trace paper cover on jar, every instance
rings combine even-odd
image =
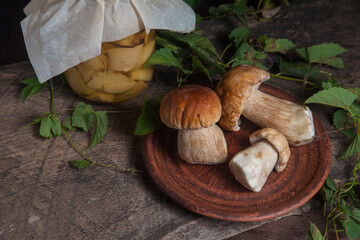
[[[40,82],[44,82],[78,64],[101,54],[101,43],[118,40],[144,29],[148,32],[151,29],[164,29],[183,33],[192,31],[195,27],[195,14],[191,7],[181,0],[33,0],[23,9],[27,17],[21,21],[21,25],[28,54],[31,63]]]

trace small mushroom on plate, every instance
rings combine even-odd
[[[286,137],[291,146],[297,146],[304,145],[312,141],[315,133],[312,114],[309,108],[292,102],[275,97],[258,90],[259,85],[270,77],[268,72],[258,67],[246,65],[239,65],[229,70],[219,82],[215,90],[220,98],[222,106],[222,115],[219,124],[223,128],[230,131],[239,131],[239,127],[241,114],[254,123],[263,128],[268,127],[276,129]]]
[[[290,158],[290,150],[287,139],[280,133],[276,130],[271,128],[263,128],[251,134],[249,138],[251,146],[239,152],[230,160],[229,164],[230,172],[234,175],[235,179],[248,189],[255,192],[259,192],[264,185],[269,175],[274,168],[278,173],[284,170]]]
[[[163,123],[170,128],[178,129],[178,152],[181,158],[187,162],[195,164],[219,164],[226,161],[228,155],[227,150],[227,146],[223,132],[215,123],[219,121],[221,114],[221,106],[219,98],[212,89],[198,85],[186,85],[172,90],[163,97],[160,107],[160,117]]]

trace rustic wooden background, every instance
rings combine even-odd
[[[69,162],[80,158],[63,136],[49,140],[39,137],[37,126],[31,126],[22,131],[22,127],[49,110],[50,104],[50,93],[46,91],[28,99],[23,105],[21,98],[22,80],[35,75],[29,62],[25,61],[0,67],[0,79],[2,83],[0,90],[0,121],[2,125],[0,132],[0,239],[230,239],[234,240],[251,239],[303,239],[308,229],[308,221],[312,221],[322,228],[323,220],[321,210],[321,202],[316,196],[306,204],[285,216],[268,221],[244,223],[216,220],[193,213],[179,206],[158,190],[145,171],[142,157],[140,153],[141,139],[133,135],[136,120],[139,113],[138,108],[143,100],[141,96],[127,102],[117,105],[92,104],[96,110],[123,110],[128,112],[110,115],[108,132],[100,145],[89,152],[90,156],[101,162],[125,168],[143,169],[145,173],[131,174],[95,166],[87,169],[79,170],[70,167]],[[334,70],[338,82],[349,87],[360,87],[360,63],[360,2],[356,0],[333,1],[329,0],[294,0],[290,7],[285,7],[269,22],[263,23],[253,20],[249,21],[249,26],[254,37],[265,34],[271,37],[287,38],[303,46],[307,46],[325,42],[336,42],[349,50],[340,56],[345,60],[346,70]],[[240,26],[233,18],[222,20],[208,20],[201,24],[205,33],[219,49],[224,48],[224,41],[230,31],[235,27]],[[329,133],[332,144],[334,157],[338,156],[347,144],[346,139],[339,134],[333,133],[332,118],[333,109],[312,105],[311,110],[319,116]],[[55,99],[55,109],[73,108],[78,101],[89,103],[76,95],[67,87],[56,84]],[[168,91],[174,86],[166,83],[169,77],[163,69],[158,69],[154,79],[146,92],[147,97],[155,97]],[[348,180],[354,158],[343,161],[334,161],[330,175],[340,183]],[[270,80],[270,84],[279,87],[303,100],[312,94],[302,88],[301,84],[280,80]],[[81,147],[85,149],[89,139],[87,133],[73,132],[70,137]],[[62,112],[61,116],[67,116],[69,112]]]

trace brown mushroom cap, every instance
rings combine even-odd
[[[220,81],[216,87],[215,91],[219,97],[221,102],[222,108],[222,112],[220,122],[219,121],[220,126],[227,130],[232,131],[237,131],[241,128],[238,125],[238,121],[248,99],[254,89],[257,89],[261,82],[269,78],[270,74],[266,71],[258,67],[247,65],[239,65],[229,70]]]
[[[160,118],[164,124],[171,128],[180,129],[198,129],[211,126],[220,120],[221,112],[221,106],[219,98],[213,90],[207,87],[196,85],[186,85],[172,90],[164,96],[160,106]]]
[[[278,151],[278,158],[277,162],[275,166],[275,171],[280,172],[284,170],[290,158],[290,150],[288,142],[285,136],[276,130],[271,128],[264,128],[262,129],[258,130],[251,134],[249,138],[249,139],[252,145],[253,144],[260,141],[265,139],[266,140]]]

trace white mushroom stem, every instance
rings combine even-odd
[[[254,90],[247,102],[242,114],[251,121],[261,127],[268,127],[276,129],[286,137],[290,146],[298,146],[307,144],[314,138],[315,133],[312,114],[309,108],[301,106],[301,105],[269,95],[259,90]]]
[[[259,192],[262,188],[272,170],[273,170],[278,158],[278,152],[267,140],[263,140],[254,144],[242,151],[238,153],[233,157],[229,163],[230,170],[236,179],[240,183],[247,188],[255,192]]]
[[[195,164],[218,164],[222,163],[226,161],[228,155],[226,141],[222,130],[215,124],[207,128],[203,128],[195,130],[178,130],[178,151],[181,158],[187,162]]]

